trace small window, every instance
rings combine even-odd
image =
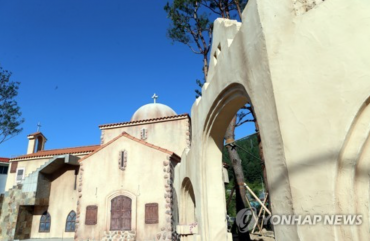
[[[125,170],[125,169],[127,165],[127,152],[125,151],[121,151],[119,154],[119,167],[121,170]]]
[[[76,214],[74,211],[72,211],[68,214],[66,222],[65,232],[74,232],[75,230]]]
[[[47,212],[45,212],[41,217],[40,221],[39,232],[50,232],[51,218],[50,214]]]
[[[141,138],[142,140],[146,140],[148,136],[148,130],[145,128],[144,127],[141,131]]]
[[[8,166],[0,166],[0,174],[7,174],[8,170]]]
[[[18,168],[16,174],[16,182],[19,183],[23,181],[25,173],[25,169],[23,168]]]

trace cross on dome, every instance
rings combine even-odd
[[[159,98],[158,97],[154,92],[154,96],[153,94],[152,98],[154,101],[155,104],[157,102],[155,101]]]

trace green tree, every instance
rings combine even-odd
[[[198,0],[174,0],[172,4],[167,3],[164,8],[171,20],[171,25],[167,32],[167,36],[174,42],[179,42],[188,46],[194,54],[202,55],[204,80],[207,78],[209,62],[208,60],[209,52],[211,47],[213,24],[209,18],[209,14],[202,10],[202,1]]]
[[[14,82],[10,80],[12,73],[3,69],[0,65],[0,144],[19,134],[23,130],[19,126],[25,121],[21,116],[20,108],[16,102],[15,98],[18,94],[19,82]]]

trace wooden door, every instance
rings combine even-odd
[[[111,225],[110,229],[113,230],[131,230],[131,199],[125,196],[117,196],[117,197],[111,200]]]

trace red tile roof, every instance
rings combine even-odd
[[[107,143],[103,145],[98,148],[92,153],[80,159],[79,162],[83,161],[84,160],[98,152],[111,144],[122,137],[125,137],[129,139],[137,142],[146,146],[157,150],[167,154],[170,155],[173,160],[177,162],[180,162],[181,158],[175,153],[168,150],[155,145],[149,143],[143,140],[136,138],[132,136],[126,132],[124,132],[118,136]]]
[[[34,132],[36,133],[32,133],[27,136],[32,136],[40,134],[43,134],[40,132]]]
[[[173,155],[177,157],[180,161],[180,157],[175,153],[166,149],[160,147],[149,143],[141,139],[136,138],[132,136],[125,132],[123,132],[122,135],[129,139],[130,139],[144,145],[149,147],[160,151],[168,154],[172,156]]]
[[[186,118],[184,117],[190,118],[188,114],[184,113],[186,114],[183,114],[171,116],[157,118],[149,119],[134,121],[125,122],[108,124],[104,124],[99,126],[100,130],[101,129],[112,127],[116,127],[129,125],[142,124],[150,123],[154,122],[163,121],[168,121],[172,120]]]
[[[9,163],[9,158],[6,158],[0,157],[0,162],[3,163]]]
[[[81,153],[92,152],[99,148],[101,146],[99,145],[93,145],[91,146],[86,146],[69,148],[57,149],[49,150],[45,150],[30,154],[28,154],[12,158],[9,160],[15,160],[32,158],[41,157],[51,156],[67,154],[76,154]]]
[[[30,137],[34,137],[40,135],[44,137],[46,139],[47,139],[43,134],[42,132],[37,132],[33,133],[26,136],[30,139]]]

